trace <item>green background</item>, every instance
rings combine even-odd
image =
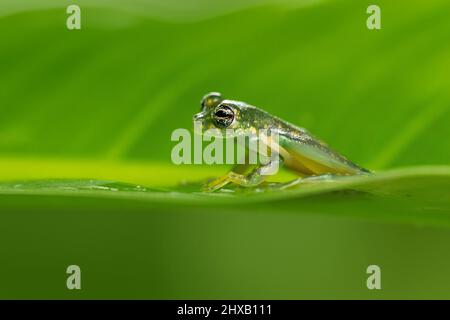
[[[450,128],[450,75],[450,4],[446,1],[375,1],[381,8],[382,30],[368,30],[366,25],[368,1],[201,1],[50,1],[3,1],[0,9],[0,298],[450,298]],[[223,167],[171,165],[171,132],[177,128],[191,128],[192,115],[199,111],[199,99],[208,91],[219,91],[229,98],[243,100],[307,129],[356,162],[379,173],[372,179],[351,179],[339,186],[319,185],[290,193],[258,194],[247,192],[232,197],[207,195],[175,186],[184,181],[198,181],[227,171]],[[82,269],[82,291],[66,290],[66,266],[77,263]],[[372,263],[382,267],[382,291],[371,291],[366,288],[366,267]],[[82,30],[66,29],[66,6],[73,3],[81,6]],[[145,186],[148,192],[136,191],[135,185]]]

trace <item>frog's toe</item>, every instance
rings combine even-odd
[[[217,190],[219,188],[214,186],[213,186],[209,184],[205,184],[204,186],[203,184],[201,191],[204,192],[213,192]]]
[[[203,186],[202,191],[207,192],[213,192],[221,188],[230,182],[227,176],[224,176],[207,183]]]

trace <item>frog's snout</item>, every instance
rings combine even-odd
[[[206,115],[206,113],[202,112],[198,113],[193,116],[193,121],[203,121],[205,119]]]

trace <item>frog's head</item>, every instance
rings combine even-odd
[[[193,116],[194,125],[201,124],[201,134],[208,130],[208,134],[225,137],[236,136],[246,134],[250,131],[254,131],[266,126],[260,120],[267,118],[262,115],[266,113],[265,112],[243,102],[223,99],[221,93],[213,92],[204,96],[201,102],[201,111]],[[213,134],[215,130],[217,134]]]

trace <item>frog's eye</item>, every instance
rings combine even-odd
[[[201,101],[201,109],[204,110],[208,108],[213,108],[219,105],[219,103],[223,100],[221,94],[216,92],[211,92],[204,96]]]
[[[235,115],[233,110],[230,107],[221,105],[217,107],[217,108],[214,112],[213,116],[215,124],[219,127],[224,128],[229,127],[232,123],[234,119]]]

